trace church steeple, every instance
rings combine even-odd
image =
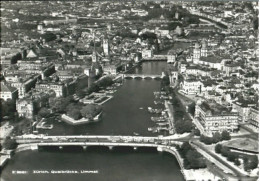
[[[94,49],[92,55],[92,63],[95,62],[99,61],[98,60],[97,54],[96,51],[95,36],[95,31],[93,31],[93,37],[94,45]]]
[[[103,49],[105,56],[109,56],[109,52],[110,54],[109,49],[109,42],[106,32],[103,38]]]

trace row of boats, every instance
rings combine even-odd
[[[158,114],[158,116],[153,116],[151,117],[151,121],[153,121],[156,125],[157,126],[147,128],[149,129],[147,130],[155,133],[162,131],[169,131],[169,123],[168,118],[166,112],[161,108],[156,108],[148,107],[148,112],[155,114]],[[155,106],[156,105],[160,104],[162,105],[164,104],[164,100],[169,98],[166,96],[166,92],[160,91],[162,92],[154,92],[154,95],[157,100],[154,101]]]

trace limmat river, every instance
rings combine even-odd
[[[170,180],[179,181],[185,180],[180,172],[180,168],[175,157],[166,153],[159,153],[153,148],[139,148],[136,152],[131,148],[114,148],[111,152],[108,148],[96,147],[90,147],[84,152],[82,148],[68,147],[61,150],[54,148],[46,148],[41,151],[26,151],[18,153],[9,162],[2,172],[2,178],[6,181],[67,181],[71,180],[76,181],[83,181],[87,180],[94,181],[119,181],[123,180],[136,181],[166,181]],[[151,121],[151,114],[147,112],[147,107],[156,107],[154,103],[154,96],[153,91],[160,91],[160,80],[155,80],[129,79],[131,80],[124,80],[123,86],[119,87],[113,98],[103,105],[103,112],[102,121],[92,124],[82,126],[71,126],[62,122],[54,124],[54,128],[46,133],[50,135],[78,135],[82,134],[97,135],[132,135],[136,133],[147,136],[156,136],[155,133],[148,132],[148,127],[152,127],[156,125]],[[144,62],[141,67],[135,68],[134,73],[153,74],[160,74],[166,69],[166,62]],[[78,173],[51,174],[52,170],[55,171],[77,171]],[[26,171],[26,174],[15,174],[14,171]],[[38,170],[50,173],[32,173]]]

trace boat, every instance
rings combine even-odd
[[[136,137],[137,136],[140,134],[135,132],[133,133]]]
[[[144,108],[142,107],[138,108],[141,110]]]
[[[52,129],[53,128],[53,124],[48,125],[47,123],[46,125],[44,125],[42,129]]]
[[[155,129],[151,132],[156,133],[159,131],[156,129]]]
[[[38,129],[52,129],[53,128],[53,124],[45,124],[47,123],[43,121],[43,122],[38,123],[36,127]]]
[[[99,120],[100,117],[102,113],[102,111],[92,119],[95,121]]]
[[[161,122],[157,122],[159,123],[155,123],[160,126],[165,126],[169,124],[168,122],[162,122],[164,123]]]

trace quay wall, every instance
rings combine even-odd
[[[175,147],[171,146],[163,146],[162,148],[161,146],[161,151],[167,152],[171,154],[176,157],[177,160],[179,164],[181,169],[181,173],[183,174],[185,180],[187,180],[187,177],[184,171],[185,170],[184,166],[184,162],[182,158],[178,152]]]

